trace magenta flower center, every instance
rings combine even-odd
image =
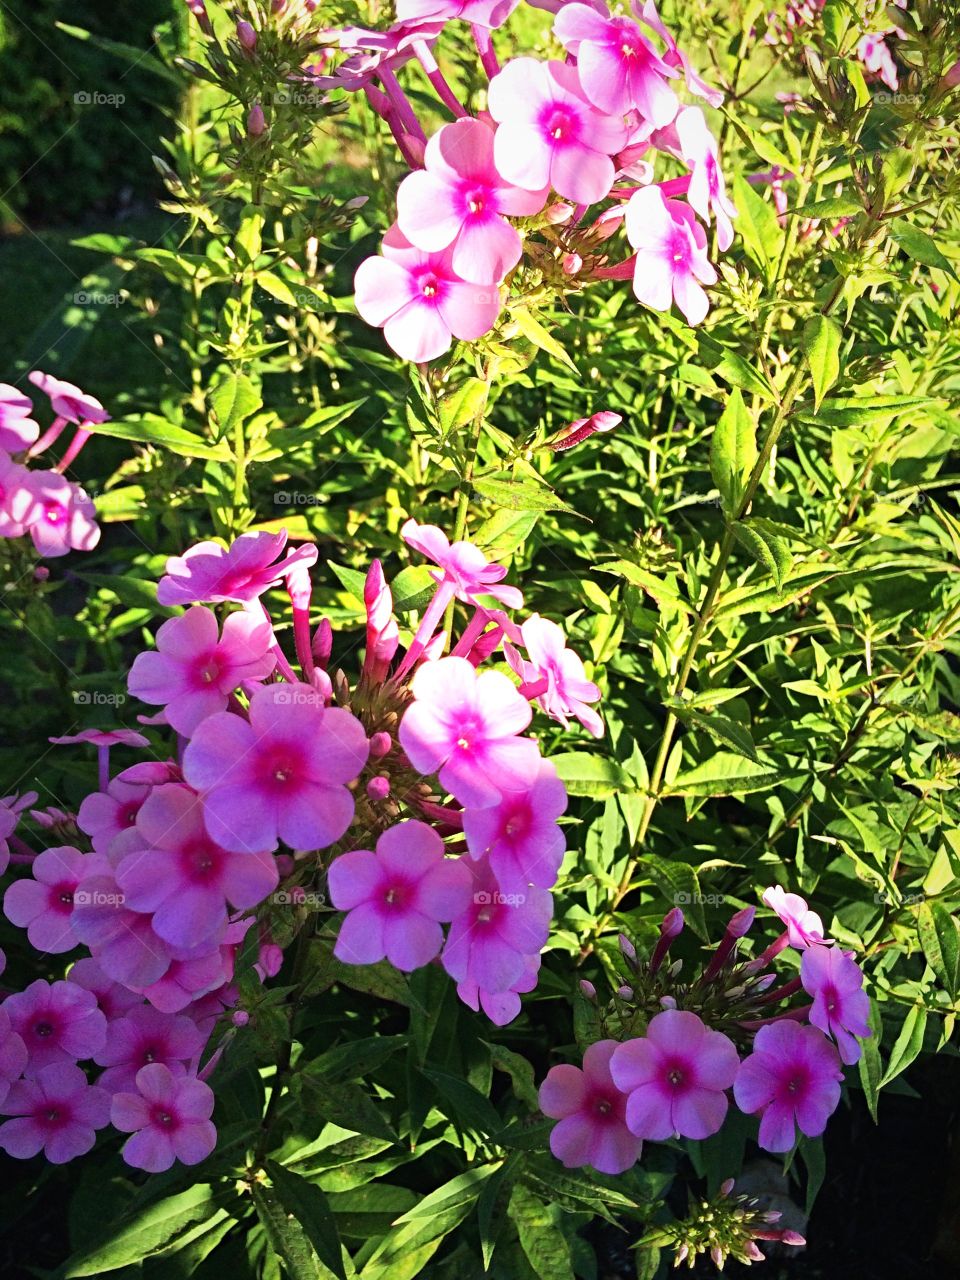
[[[195,882],[203,882],[217,879],[221,870],[222,860],[219,851],[204,843],[189,846],[183,851],[182,858],[183,869],[188,877]]]
[[[162,1128],[169,1129],[175,1127],[176,1121],[172,1113],[161,1104],[157,1104],[151,1111],[151,1123]]]
[[[73,903],[73,895],[74,889],[72,885],[68,883],[64,883],[54,887],[52,895],[55,901],[66,907],[72,907]]]
[[[513,810],[508,816],[504,824],[503,831],[505,836],[512,840],[523,840],[528,834],[532,825],[532,814],[529,807],[522,807]]]
[[[220,665],[213,656],[209,656],[198,665],[197,671],[200,681],[204,684],[210,684],[219,679],[221,673],[221,669]]]
[[[396,910],[402,910],[406,907],[409,894],[409,886],[403,884],[396,883],[389,885],[383,894],[383,901],[385,905]]]
[[[541,119],[541,126],[544,132],[552,141],[562,143],[575,141],[578,131],[579,120],[575,112],[560,104],[553,104],[547,107]]]
[[[34,1024],[34,1034],[41,1039],[46,1039],[53,1035],[55,1029],[52,1023],[46,1020],[41,1020]]]
[[[668,247],[668,254],[672,262],[686,266],[689,262],[690,251],[688,241],[681,229],[677,228],[671,236]]]
[[[836,989],[832,986],[825,986],[822,991],[827,1012],[833,1014],[836,1010],[839,1002]]]
[[[671,1064],[666,1073],[666,1079],[668,1084],[674,1088],[682,1086],[685,1082],[685,1070],[678,1064]]]
[[[62,504],[54,502],[50,502],[45,505],[43,513],[43,518],[47,523],[55,525],[61,523],[66,517],[66,509]]]

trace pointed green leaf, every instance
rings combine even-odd
[[[341,1280],[346,1280],[340,1241],[336,1223],[324,1193],[318,1186],[274,1161],[267,1160],[266,1168],[283,1209],[294,1217],[305,1233],[324,1267]]]
[[[777,536],[761,526],[755,525],[748,521],[739,521],[732,526],[736,537],[764,570],[772,576],[778,591],[781,591],[792,566],[792,558],[784,542]]]
[[[922,902],[918,911],[918,933],[925,958],[939,981],[953,1000],[958,995],[958,977],[960,973],[960,929],[955,919],[941,902]]]
[[[817,315],[807,321],[802,331],[801,344],[811,375],[813,384],[815,410],[818,410],[825,394],[836,383],[840,370],[839,354],[842,332],[836,321],[827,316]]]
[[[738,510],[743,495],[745,481],[757,460],[756,424],[744,404],[739,388],[734,388],[713,433],[710,458],[711,474],[720,493],[724,511],[730,515]]]

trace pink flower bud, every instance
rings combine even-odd
[[[305,610],[309,608],[312,591],[312,584],[309,570],[304,564],[299,563],[287,574],[286,581],[287,589],[294,609]]]
[[[378,775],[370,779],[366,786],[367,795],[373,800],[378,801],[383,801],[387,799],[390,793],[390,783],[388,778],[382,775]]]
[[[571,218],[574,212],[574,206],[564,202],[556,202],[546,209],[544,215],[548,224],[553,225],[561,225],[567,223]]]
[[[564,274],[570,276],[575,275],[583,268],[583,260],[581,256],[575,252],[571,252],[564,255],[562,259],[562,269]]]
[[[234,1026],[241,1028],[246,1027],[250,1021],[250,1017],[249,1013],[243,1010],[236,1010],[232,1015],[231,1020]]]
[[[601,411],[585,419],[576,420],[563,428],[545,443],[554,452],[565,451],[581,443],[596,433],[604,433],[610,431],[622,421],[621,415],[608,411]]]
[[[588,980],[581,980],[579,984],[580,990],[584,997],[593,1002],[596,998],[597,994],[595,986]]]
[[[781,1238],[781,1242],[787,1245],[795,1247],[802,1247],[806,1245],[806,1238],[795,1231],[788,1229],[783,1231]]]
[[[257,138],[261,136],[266,132],[266,123],[264,113],[260,103],[255,103],[249,112],[246,124],[248,137]]]
[[[953,88],[960,84],[960,59],[958,59],[945,73],[941,81],[941,85],[947,88]]]
[[[249,22],[243,20],[239,20],[236,25],[236,32],[237,38],[242,47],[248,52],[252,52],[256,46],[257,40],[257,34],[255,30]]]
[[[281,879],[292,874],[295,868],[295,860],[290,854],[278,854],[275,859],[278,873]]]
[[[325,670],[331,655],[333,638],[332,627],[328,618],[323,618],[315,631],[313,639],[313,655],[318,667]]]
[[[387,755],[391,749],[392,745],[392,739],[390,734],[382,731],[373,734],[369,740],[369,754],[372,759],[380,759]]]

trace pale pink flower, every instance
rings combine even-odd
[[[30,381],[49,397],[54,413],[68,422],[78,425],[91,424],[100,424],[109,420],[110,416],[96,398],[82,391],[75,385],[39,371],[33,371],[28,376]]]
[[[3,912],[13,924],[26,929],[30,944],[38,951],[49,954],[57,954],[72,950],[78,944],[71,927],[74,892],[85,874],[90,857],[71,847],[63,846],[45,850],[34,859],[30,868],[31,876],[14,881],[7,889],[3,901]]]
[[[513,645],[505,644],[505,653],[512,668],[524,682],[520,690],[521,694],[537,701],[538,707],[568,728],[568,717],[573,716],[596,738],[603,736],[603,723],[599,716],[587,703],[597,701],[601,695],[599,687],[586,678],[583,662],[576,653],[566,647],[566,635],[557,624],[534,613],[521,625],[520,633],[530,661],[525,661]]]
[[[227,902],[239,911],[252,908],[269,896],[278,883],[278,869],[270,852],[228,852],[207,835],[201,802],[193,789],[178,783],[156,788],[139,811],[136,824],[140,842],[136,851],[128,852],[116,869],[116,879],[130,910],[152,914],[152,929],[172,947],[191,948],[220,941],[227,926]]]
[[[529,883],[548,889],[555,883],[565,850],[565,839],[557,820],[567,807],[567,792],[550,762],[541,760],[537,774],[526,789],[504,793],[498,804],[479,808],[466,808],[463,812],[463,829],[472,858],[487,857],[500,887],[505,893],[523,893]]]
[[[519,234],[504,216],[528,216],[541,211],[547,190],[529,192],[504,181],[494,163],[494,131],[483,121],[469,118],[445,125],[430,140],[425,151],[425,168],[408,174],[397,191],[397,219],[400,230],[412,244],[424,252],[439,252],[452,245],[451,264],[454,272],[467,282],[496,285],[519,262],[523,248]]]
[[[105,855],[115,867],[123,854],[133,848],[139,839],[135,826],[137,814],[154,787],[175,781],[179,778],[179,769],[171,762],[147,761],[123,771],[110,780],[105,791],[89,793],[82,802],[77,817],[77,823],[81,830],[90,837],[94,850]]]
[[[230,712],[218,713],[201,721],[184,753],[183,770],[187,782],[202,794],[205,826],[214,841],[229,852],[271,852],[280,840],[297,850],[324,849],[342,836],[353,818],[354,800],[346,785],[358,776],[368,758],[368,739],[360,721],[344,708],[328,708],[312,686],[290,683],[261,686],[251,697],[247,718]]]
[[[868,34],[863,36],[857,46],[856,53],[867,71],[879,76],[880,80],[894,93],[898,88],[898,74],[895,62],[882,35]]]
[[[159,980],[171,965],[171,952],[153,931],[149,915],[135,912],[126,907],[124,893],[117,884],[114,870],[105,856],[96,853],[91,860],[91,871],[75,890],[72,927],[79,941],[88,947],[104,972],[111,978],[135,990],[139,990]]]
[[[30,473],[26,467],[13,461],[7,453],[0,449],[0,537],[20,537],[26,533],[26,526],[19,517],[31,500],[28,492],[24,490],[24,482]]]
[[[679,103],[667,81],[678,73],[665,63],[631,18],[610,16],[582,3],[568,3],[561,8],[554,23],[554,32],[558,40],[576,59],[580,85],[592,104],[609,115],[622,116],[634,109],[657,128],[667,125],[677,114]]]
[[[707,1027],[696,1013],[668,1008],[651,1019],[644,1036],[627,1041],[616,1050],[611,1061],[611,1072],[617,1087],[627,1094],[626,1123],[635,1136],[662,1141],[677,1135],[700,1141],[719,1131],[728,1110],[726,1091],[733,1085],[740,1063],[734,1043],[720,1032]]]
[[[153,1007],[165,1013],[180,1012],[209,993],[219,990],[229,981],[233,971],[233,954],[227,945],[222,944],[199,955],[182,959],[174,958],[158,978],[146,985],[138,985],[135,989],[148,1000]]]
[[[227,548],[211,541],[197,543],[181,557],[172,557],[166,562],[165,573],[158,586],[157,599],[161,605],[169,606],[232,601],[245,604],[255,601],[267,590],[278,585],[288,573],[298,565],[311,566],[317,561],[317,547],[312,544],[305,544],[290,552],[277,564],[287,542],[287,532],[284,528],[277,533],[255,532],[243,534]]]
[[[543,62],[527,57],[512,60],[490,83],[488,99],[489,112],[499,125],[493,147],[497,171],[509,182],[535,192],[551,186],[558,194],[578,203],[590,204],[602,200],[609,192],[616,174],[611,158],[625,143],[630,132],[623,121],[600,112],[588,99],[579,81],[576,68],[556,61]]]
[[[214,1106],[214,1095],[208,1085],[193,1076],[175,1076],[166,1065],[158,1062],[143,1066],[136,1074],[136,1092],[119,1092],[113,1095],[110,1108],[110,1120],[114,1127],[133,1136],[126,1141],[121,1154],[128,1165],[154,1173],[166,1171],[178,1160],[185,1165],[197,1165],[209,1156],[216,1144],[216,1130],[210,1119]]]
[[[625,219],[627,235],[631,245],[637,250],[633,282],[634,292],[641,302],[655,310],[668,311],[674,300],[691,326],[700,323],[707,314],[709,303],[702,285],[716,283],[718,276],[707,256],[706,234],[688,205],[678,201],[665,199],[657,186],[649,186],[634,192],[627,205]]]
[[[428,253],[414,247],[395,225],[383,236],[382,255],[368,258],[358,267],[354,282],[357,309],[367,324],[383,328],[386,341],[401,358],[424,364],[448,351],[454,337],[464,341],[474,341],[494,327],[501,308],[500,291],[493,285],[478,285],[465,282],[452,267],[453,249]]]
[[[715,108],[722,105],[724,98],[723,94],[705,81],[694,70],[686,54],[680,49],[671,33],[659,17],[655,0],[645,0],[641,9],[638,0],[632,0],[632,5],[638,17],[662,39],[667,47],[662,60],[669,66],[682,68],[687,88],[693,94],[702,98]]]
[[[22,991],[8,996],[3,1006],[9,1016],[12,1028],[23,1040],[29,1055],[26,1073],[31,1076],[51,1064],[91,1057],[100,1050],[106,1038],[107,1022],[91,992],[65,981],[57,981],[52,984],[38,978]]]
[[[508,608],[520,608],[524,601],[519,589],[509,585],[500,585],[507,571],[504,566],[488,561],[479,548],[467,541],[450,542],[439,526],[418,523],[410,517],[401,528],[401,535],[406,543],[423,554],[438,567],[431,575],[439,585],[449,588],[444,605],[453,597],[467,603],[477,603],[477,597],[490,596]]]
[[[684,107],[674,123],[683,160],[692,170],[687,196],[689,204],[705,221],[709,221],[712,212],[716,222],[718,248],[724,252],[733,241],[733,230],[730,219],[738,214],[736,208],[727,196],[723,174],[719,165],[717,143],[707,125],[702,111],[696,107]]]
[[[862,1053],[855,1037],[868,1038],[872,1033],[868,1024],[870,1000],[863,988],[863,972],[853,959],[838,948],[815,945],[804,950],[801,959],[800,974],[804,990],[814,998],[809,1017],[810,1023],[835,1039],[844,1065],[854,1065]]]
[[[96,1084],[112,1093],[135,1090],[137,1073],[142,1067],[155,1062],[163,1063],[176,1076],[186,1075],[186,1064],[202,1052],[206,1039],[190,1017],[180,1014],[165,1014],[141,1003],[110,1023],[106,1043],[93,1060],[104,1069]]]
[[[201,606],[192,606],[184,615],[165,621],[156,634],[157,651],[138,654],[127,679],[129,692],[143,701],[164,707],[167,722],[180,734],[189,736],[204,717],[226,708],[231,693],[244,681],[261,680],[270,674],[276,665],[272,629],[267,620],[244,611],[235,612],[226,618],[220,634],[216,616],[211,610]]]
[[[335,858],[327,875],[332,904],[345,912],[333,954],[350,964],[371,964],[385,958],[395,967],[406,972],[426,964],[438,955],[444,942],[440,922],[452,920],[467,908],[473,888],[472,876],[462,860],[445,858],[443,841],[434,829],[415,819],[391,827],[378,838],[375,852],[359,849]]]
[[[642,1140],[629,1130],[626,1123],[627,1098],[617,1087],[611,1074],[611,1060],[620,1046],[613,1040],[602,1040],[589,1046],[584,1055],[582,1069],[566,1064],[552,1067],[539,1089],[539,1104],[544,1115],[560,1120],[550,1133],[550,1151],[568,1168],[589,1165],[601,1172],[613,1175],[623,1173],[635,1163],[641,1152]]]
[[[79,486],[53,471],[28,471],[20,479],[9,505],[11,517],[27,528],[39,555],[49,558],[59,557],[73,550],[91,551],[100,540],[100,530],[95,520],[96,510],[94,503]]]
[[[438,772],[441,785],[463,805],[497,804],[504,793],[526,789],[539,767],[539,753],[535,742],[517,736],[530,724],[530,706],[503,674],[492,670],[479,674],[468,660],[460,657],[448,657],[419,666],[411,686],[415,701],[407,708],[399,729],[400,744],[414,768],[423,775]]]
[[[18,1081],[12,1085],[1,1110],[3,1114],[15,1117],[0,1125],[0,1148],[16,1159],[27,1159],[42,1151],[51,1164],[63,1164],[91,1150],[95,1142],[95,1131],[108,1125],[110,1117],[110,1098],[106,1091],[96,1086],[90,1086],[84,1073],[74,1062],[59,1062],[38,1071],[36,1078]]]
[[[796,1128],[809,1137],[818,1137],[824,1132],[827,1122],[840,1100],[843,1071],[838,1051],[820,1030],[811,1026],[803,1026],[792,1020],[783,1020],[759,1028],[754,1041],[753,1052],[741,1064],[734,1086],[734,1097],[739,1108],[747,1114],[762,1112],[759,1134],[759,1145],[770,1152],[789,1152],[796,1139]]]
[[[457,19],[486,28],[497,28],[503,24],[518,4],[520,0],[398,0],[396,11],[398,19],[407,22],[416,19],[450,20]]]
[[[364,583],[364,599],[366,614],[366,641],[363,671],[374,682],[382,681],[386,677],[399,642],[399,628],[393,613],[393,599],[379,560],[373,560]]]
[[[531,991],[536,987],[541,960],[539,955],[524,956],[524,967],[520,975],[506,991],[493,993],[482,989],[476,981],[468,980],[458,982],[456,988],[458,996],[465,1004],[476,1012],[482,1010],[495,1026],[505,1026],[519,1015],[521,1008],[520,995]]]
[[[108,749],[113,746],[144,747],[149,745],[147,738],[137,731],[124,729],[114,730],[91,729],[82,730],[75,734],[52,737],[48,740],[55,745],[70,745],[82,743],[91,743],[102,749]]]
[[[18,453],[26,449],[36,441],[39,435],[39,425],[32,419],[33,405],[29,397],[10,384],[0,383],[0,449],[12,453]]]
[[[828,942],[824,935],[823,924],[819,915],[809,909],[805,900],[799,895],[786,892],[780,884],[765,890],[761,899],[779,918],[787,927],[789,945],[801,951],[813,945]]]
[[[22,795],[14,794],[0,798],[0,875],[5,871],[9,863],[10,851],[8,840],[15,832],[24,810],[37,801],[38,797],[37,792],[30,792]]]

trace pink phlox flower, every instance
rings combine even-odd
[[[810,1023],[836,1040],[842,1062],[846,1065],[854,1065],[862,1055],[856,1037],[866,1038],[872,1035],[868,1022],[870,1007],[869,998],[863,988],[864,975],[858,964],[838,948],[813,945],[802,953],[800,971],[803,989],[814,998],[809,1017]]]
[[[451,923],[442,957],[443,967],[457,983],[475,983],[480,990],[492,994],[510,992],[527,971],[529,957],[538,955],[547,941],[552,913],[552,895],[548,890],[528,885],[523,893],[513,894],[502,891],[487,860],[464,860],[475,876],[472,897],[466,910]]]
[[[232,601],[243,604],[254,602],[267,590],[278,585],[296,565],[313,566],[318,554],[316,546],[308,543],[290,551],[284,559],[277,562],[284,550],[288,535],[285,529],[276,533],[252,532],[243,534],[227,548],[211,541],[197,543],[182,556],[169,558],[157,592],[158,604],[169,606]]]
[[[75,1063],[66,1061],[52,1064],[39,1071],[35,1078],[18,1081],[12,1085],[1,1109],[3,1114],[15,1117],[0,1125],[0,1148],[16,1159],[27,1159],[42,1152],[51,1164],[62,1164],[88,1152],[94,1146],[96,1130],[104,1128],[110,1120],[110,1096],[105,1090],[88,1084],[85,1074]]]
[[[476,1013],[482,1010],[495,1026],[504,1026],[514,1020],[521,1011],[521,995],[529,992],[536,988],[541,961],[540,955],[525,956],[523,972],[507,991],[495,993],[483,990],[477,982],[468,980],[457,984],[457,996]]]
[[[171,965],[171,949],[153,932],[150,915],[132,911],[125,904],[125,895],[116,881],[115,870],[104,855],[96,854],[90,858],[89,873],[74,891],[74,908],[71,923],[78,940],[87,946],[103,971],[112,979],[136,990],[158,981]]]
[[[568,728],[568,717],[575,717],[596,739],[603,736],[602,718],[586,703],[596,701],[602,696],[599,687],[586,678],[583,662],[575,652],[567,648],[565,634],[557,624],[534,613],[521,626],[521,637],[530,661],[525,661],[513,645],[505,644],[505,653],[510,666],[523,680],[520,691],[523,696],[536,700],[539,708]]]
[[[77,886],[85,876],[91,857],[70,846],[61,846],[43,851],[31,862],[30,877],[19,879],[8,886],[3,901],[3,910],[8,920],[19,927],[26,928],[29,942],[37,951],[48,954],[59,954],[73,949],[78,944],[71,927],[74,897]]]
[[[212,839],[229,852],[272,852],[280,840],[295,849],[312,850],[330,846],[344,834],[353,818],[354,800],[346,784],[356,779],[366,762],[369,748],[364,727],[347,709],[326,707],[321,696],[309,685],[284,683],[262,686],[251,696],[247,718],[226,711],[202,720],[184,753],[183,770],[186,781],[202,794],[205,826]]]
[[[24,483],[30,474],[28,468],[12,460],[6,452],[0,450],[0,537],[21,537],[27,532],[21,516],[29,509],[32,499],[29,491],[24,489]]]
[[[716,283],[718,276],[707,256],[706,234],[688,205],[678,201],[666,200],[656,186],[641,188],[631,196],[626,208],[625,223],[629,243],[637,250],[633,282],[634,292],[641,302],[655,310],[667,311],[674,300],[690,325],[699,324],[707,314],[709,302],[702,285]]]
[[[230,852],[219,846],[206,832],[201,801],[191,788],[178,783],[157,787],[139,810],[136,825],[141,841],[139,849],[128,853],[117,867],[116,879],[130,910],[152,914],[152,928],[162,940],[175,947],[192,948],[220,941],[228,922],[227,903],[239,910],[250,909],[266,899],[279,882],[275,859],[267,852]]]
[[[622,117],[635,108],[656,127],[663,127],[676,116],[680,104],[668,81],[679,74],[661,58],[633,20],[627,17],[612,17],[583,3],[568,3],[561,8],[554,22],[554,32],[558,40],[576,59],[579,82],[589,101],[603,113]]]
[[[427,253],[413,246],[394,224],[384,237],[381,256],[372,256],[360,264],[353,281],[358,312],[368,324],[383,329],[386,342],[402,358],[423,364],[448,352],[454,337],[467,342],[481,337],[493,327],[501,310],[501,298],[497,286],[469,284],[453,268],[453,249]]]
[[[0,382],[0,449],[12,453],[18,453],[26,449],[36,441],[39,436],[39,424],[31,418],[34,408],[31,399],[14,386]]]
[[[12,1083],[21,1076],[28,1063],[28,1052],[22,1038],[13,1028],[8,1014],[4,1008],[0,1005],[0,1105],[4,1101]]]
[[[632,0],[634,11],[640,19],[662,39],[667,47],[662,59],[668,66],[682,68],[687,89],[696,96],[703,98],[712,107],[719,108],[724,100],[724,95],[700,77],[693,68],[687,56],[678,46],[672,34],[660,18],[655,0],[645,0],[641,8],[637,0]]]
[[[624,121],[598,110],[589,100],[581,86],[576,67],[555,61],[543,62],[523,56],[508,63],[489,85],[488,110],[499,126],[494,140],[494,154],[497,171],[510,183],[536,192],[550,186],[560,195],[578,203],[591,204],[606,198],[616,175],[611,157],[625,144],[629,131]]]
[[[37,551],[42,557],[53,558],[65,555],[71,550],[91,551],[99,542],[100,530],[95,520],[96,510],[94,503],[79,486],[53,471],[28,471],[20,480],[8,505],[12,519],[26,527]]]
[[[642,1140],[630,1131],[626,1122],[627,1097],[618,1088],[611,1074],[611,1060],[620,1047],[615,1040],[603,1040],[590,1045],[583,1056],[583,1069],[566,1064],[551,1068],[539,1089],[539,1105],[544,1114],[559,1121],[550,1134],[550,1151],[568,1168],[589,1165],[601,1172],[613,1175],[623,1173],[635,1163],[641,1152]]]
[[[128,1165],[154,1173],[166,1171],[178,1160],[185,1165],[197,1165],[210,1155],[216,1144],[216,1130],[210,1119],[214,1106],[214,1095],[208,1085],[193,1076],[174,1075],[166,1064],[156,1062],[143,1067],[136,1073],[136,1092],[118,1092],[113,1095],[110,1107],[110,1121],[116,1129],[133,1135],[125,1142],[121,1154]]]
[[[653,1140],[665,1140],[676,1135],[700,1141],[720,1130],[729,1106],[726,1092],[734,1083],[740,1063],[734,1043],[720,1032],[707,1027],[696,1013],[668,1008],[650,1019],[645,1036],[629,1040],[616,1050],[611,1063],[612,1076],[618,1087],[627,1095],[626,1124],[636,1136]]]
[[[329,34],[335,36],[339,48],[354,55],[340,63],[331,76],[313,75],[311,81],[319,86],[355,91],[362,89],[383,70],[394,72],[413,56],[413,44],[422,42],[430,46],[445,26],[445,19],[420,18],[397,21],[382,32],[356,26],[345,27]]]
[[[781,226],[786,225],[786,212],[789,205],[789,201],[784,188],[784,182],[795,180],[795,175],[782,169],[778,166],[772,166],[771,169],[746,176],[751,186],[766,185],[770,186],[778,221]]]
[[[406,972],[424,966],[438,955],[444,942],[440,921],[450,921],[467,909],[474,882],[464,861],[445,857],[442,839],[431,827],[413,819],[390,828],[379,837],[375,852],[360,849],[342,855],[333,861],[327,877],[333,906],[346,911],[333,953],[341,960],[353,964],[371,964],[385,958],[395,967]]]
[[[622,420],[622,416],[611,411],[599,411],[589,417],[573,421],[562,428],[546,441],[546,446],[554,452],[563,452],[578,445],[597,433],[606,433],[612,431]]]
[[[29,381],[39,388],[49,398],[55,414],[76,425],[99,424],[110,420],[110,416],[96,398],[82,391],[75,385],[39,371],[35,371],[28,375]]]
[[[193,955],[187,955],[179,959],[175,954],[160,976],[154,981],[134,988],[155,1008],[165,1013],[176,1013],[186,1009],[196,1001],[221,988],[230,980],[233,972],[233,956],[228,946],[220,945]]]
[[[500,27],[515,9],[520,0],[398,0],[397,15],[400,20],[427,19],[447,21],[455,18],[490,30]]]
[[[452,589],[448,598],[456,598],[465,603],[477,603],[477,597],[490,596],[508,608],[520,608],[524,601],[519,589],[509,585],[500,585],[507,572],[506,568],[496,563],[488,562],[480,549],[468,541],[458,541],[451,544],[441,529],[434,525],[420,524],[410,517],[401,528],[401,536],[408,545],[419,551],[437,566],[432,575],[437,582]]]
[[[896,92],[898,88],[898,74],[895,62],[883,36],[876,34],[867,34],[862,37],[857,46],[856,53],[867,71],[878,76],[891,91]]]
[[[823,923],[819,915],[809,909],[805,900],[799,895],[786,892],[780,884],[765,890],[761,899],[778,917],[786,925],[789,937],[789,945],[801,951],[812,945],[830,942],[824,935]]]
[[[802,1026],[793,1020],[783,1020],[762,1027],[756,1034],[752,1053],[741,1064],[734,1086],[734,1096],[739,1109],[748,1114],[762,1112],[758,1144],[768,1152],[790,1151],[796,1139],[796,1128],[809,1137],[817,1137],[824,1132],[827,1122],[840,1100],[843,1069],[837,1049],[816,1026]]]
[[[7,997],[3,1006],[9,1016],[12,1029],[22,1038],[30,1057],[25,1073],[31,1077],[50,1064],[91,1057],[101,1049],[106,1036],[107,1022],[91,992],[62,980],[51,983],[38,978],[23,990]]]
[[[90,837],[94,850],[105,855],[114,867],[123,855],[141,843],[135,825],[138,812],[155,787],[177,781],[180,772],[172,762],[148,761],[133,766],[116,775],[108,784],[106,791],[90,793],[82,802],[77,817],[77,822],[81,830]]]
[[[422,774],[439,773],[439,782],[463,805],[497,804],[504,793],[527,788],[539,765],[539,752],[535,742],[518,736],[529,725],[531,709],[508,678],[496,670],[479,673],[465,658],[449,657],[420,665],[411,686],[415,701],[407,708],[399,729],[399,741],[413,767]]]
[[[375,683],[385,679],[399,643],[399,628],[393,613],[393,597],[379,560],[373,560],[364,584],[364,599],[366,614],[366,644],[363,668],[365,674]]]
[[[527,216],[540,212],[546,199],[547,190],[529,191],[503,181],[494,163],[494,129],[479,120],[466,118],[442,127],[427,143],[424,169],[412,172],[401,183],[397,193],[397,224],[410,243],[425,252],[439,252],[452,246],[451,263],[454,272],[465,281],[479,284],[496,285],[518,264],[522,253],[522,242],[516,229],[504,217]]]
[[[24,810],[37,801],[38,795],[35,791],[21,795],[15,794],[0,798],[0,875],[6,870],[9,863],[10,851],[8,840],[15,832]]]
[[[148,739],[137,731],[124,729],[114,730],[84,729],[75,734],[48,738],[53,745],[72,745],[82,743],[90,743],[100,747],[124,746],[140,748],[150,745]]]
[[[233,612],[224,621],[221,634],[215,613],[203,606],[192,606],[182,616],[169,619],[162,624],[156,635],[157,650],[136,655],[128,679],[130,694],[146,702],[163,706],[167,722],[180,734],[189,736],[204,717],[226,708],[231,693],[244,681],[259,681],[270,675],[276,664],[271,626],[265,619],[244,611]]]
[[[733,241],[733,230],[730,219],[738,215],[736,208],[727,196],[723,174],[719,164],[717,143],[707,125],[702,111],[695,107],[685,107],[679,112],[675,124],[683,160],[691,169],[691,179],[687,194],[688,203],[705,221],[709,221],[712,212],[716,222],[718,247],[724,252]]]
[[[143,1003],[109,1024],[106,1044],[95,1057],[96,1064],[105,1068],[97,1081],[98,1085],[112,1093],[136,1090],[136,1075],[142,1067],[154,1062],[161,1062],[176,1076],[186,1075],[186,1064],[200,1055],[206,1040],[191,1018],[182,1014],[165,1014]]]
[[[125,1014],[132,1008],[139,1005],[141,1001],[138,995],[105,974],[96,960],[91,957],[84,957],[72,965],[67,975],[66,981],[76,984],[92,993],[96,1000],[97,1004],[109,1023]]]
[[[550,761],[541,760],[538,771],[527,789],[505,793],[498,804],[480,808],[466,808],[463,812],[463,828],[469,852],[474,859],[486,857],[503,892],[522,894],[529,884],[548,889],[554,885],[566,848],[564,835],[557,821],[567,807],[567,792]]]

